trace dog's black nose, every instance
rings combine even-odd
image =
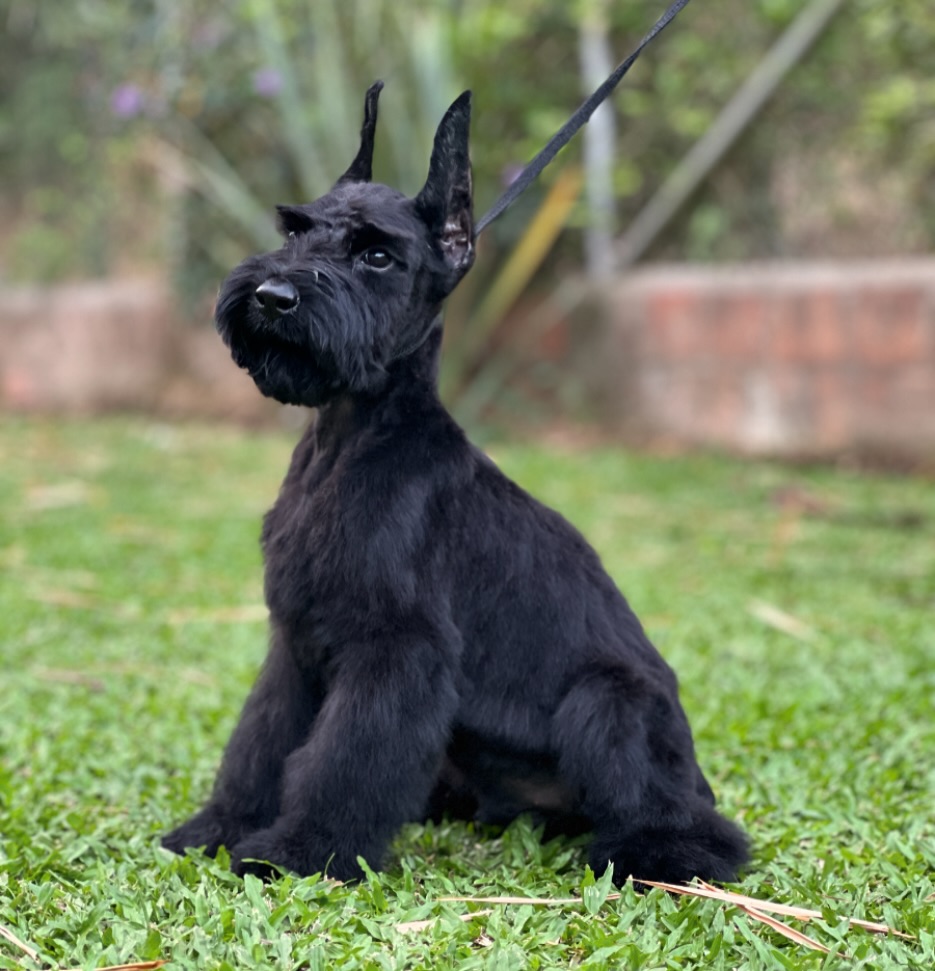
[[[271,278],[262,283],[255,291],[255,297],[267,315],[273,316],[293,310],[299,304],[299,294],[295,287],[286,280],[279,278]]]

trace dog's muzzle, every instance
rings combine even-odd
[[[273,277],[260,284],[256,289],[254,295],[256,302],[267,318],[274,319],[295,309],[299,303],[299,294],[295,287],[285,279]]]

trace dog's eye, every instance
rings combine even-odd
[[[361,258],[362,262],[371,268],[380,270],[388,268],[393,262],[392,258],[386,250],[380,247],[376,246],[368,249],[361,254]]]

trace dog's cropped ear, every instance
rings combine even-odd
[[[361,130],[360,145],[357,155],[347,170],[340,178],[337,184],[352,182],[369,182],[372,177],[372,165],[375,131],[377,119],[377,110],[379,95],[384,85],[383,81],[377,80],[368,90],[365,97],[364,120]]]
[[[416,211],[438,241],[446,261],[455,275],[455,283],[470,268],[474,260],[474,228],[472,208],[472,180],[469,153],[469,137],[471,102],[471,91],[465,91],[449,108],[437,129],[426,183],[415,199]]]

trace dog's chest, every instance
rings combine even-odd
[[[264,523],[262,542],[265,560],[265,583],[267,603],[274,618],[322,644],[336,644],[354,633],[355,620],[366,621],[374,607],[374,599],[383,600],[386,584],[399,585],[406,573],[398,563],[386,563],[388,551],[398,552],[401,546],[400,529],[390,530],[392,542],[386,542],[387,520],[395,507],[382,490],[373,490],[373,477],[360,468],[353,455],[348,460],[331,465],[310,458],[302,469],[293,467]]]
[[[287,624],[315,622],[322,606],[334,592],[335,574],[342,571],[341,545],[334,534],[339,523],[339,515],[326,490],[305,491],[300,487],[285,485],[276,502],[265,518],[262,539],[265,564],[265,590],[267,602],[273,616]]]

